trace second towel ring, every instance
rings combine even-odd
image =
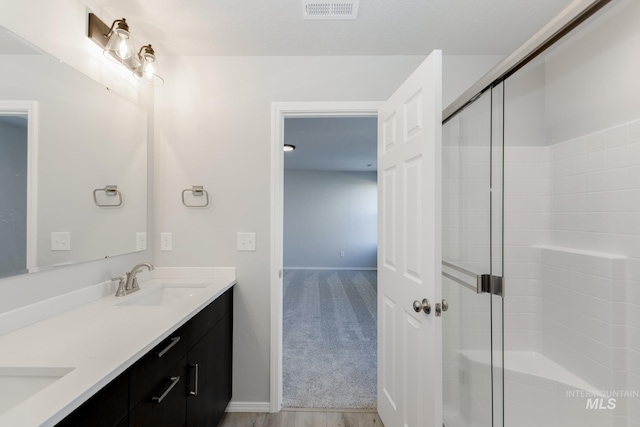
[[[123,204],[123,200],[122,193],[117,189],[117,185],[107,185],[103,188],[96,189],[93,191],[93,195],[94,203],[99,207],[121,207]],[[111,204],[103,204],[98,201],[97,193],[102,192],[107,196],[117,197],[117,203]]]
[[[203,186],[199,185],[195,185],[190,189],[184,189],[182,192],[182,202],[185,207],[194,208],[201,208],[208,207],[210,201],[208,192],[204,188]],[[205,196],[205,203],[201,205],[190,205],[186,203],[185,196],[186,192],[191,192],[194,197],[200,197]]]

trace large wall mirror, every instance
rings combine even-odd
[[[0,278],[12,276],[146,249],[147,213],[147,115],[145,110],[23,40],[0,26]]]

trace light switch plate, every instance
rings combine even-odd
[[[137,232],[136,235],[136,249],[137,251],[146,250],[147,248],[147,233],[145,232]]]
[[[237,251],[256,251],[256,233],[250,232],[237,232]]]
[[[160,237],[160,241],[161,251],[172,251],[172,233],[170,232],[162,232]]]
[[[70,251],[70,232],[51,232],[51,251]]]

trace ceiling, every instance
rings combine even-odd
[[[315,55],[426,55],[434,49],[441,49],[448,55],[505,55],[511,53],[573,0],[361,0],[357,20],[303,20],[301,0],[97,0],[114,16],[125,17],[138,44],[152,44],[159,55],[288,56]],[[138,39],[137,35],[145,35],[148,39]]]
[[[373,172],[377,170],[377,117],[358,118],[286,118],[284,129],[284,143],[297,146],[294,152],[284,152],[285,170],[347,171],[360,171]]]
[[[361,0],[357,20],[303,20],[301,0],[97,0],[113,16],[126,18],[137,45],[151,43],[158,55],[243,56],[394,55],[426,55],[434,49],[442,49],[445,55],[506,55],[511,53],[574,0]],[[285,169],[309,170],[376,171],[376,118],[338,118],[306,119],[287,119],[285,127],[285,142],[298,146],[297,151],[285,155]]]

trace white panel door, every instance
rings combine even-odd
[[[441,51],[434,51],[400,87],[380,109],[378,117],[379,247],[378,264],[378,411],[385,427],[442,427],[441,318],[436,316],[435,304],[441,301],[441,168]],[[425,298],[430,299],[432,313],[416,312],[413,306],[415,300],[420,302]]]

